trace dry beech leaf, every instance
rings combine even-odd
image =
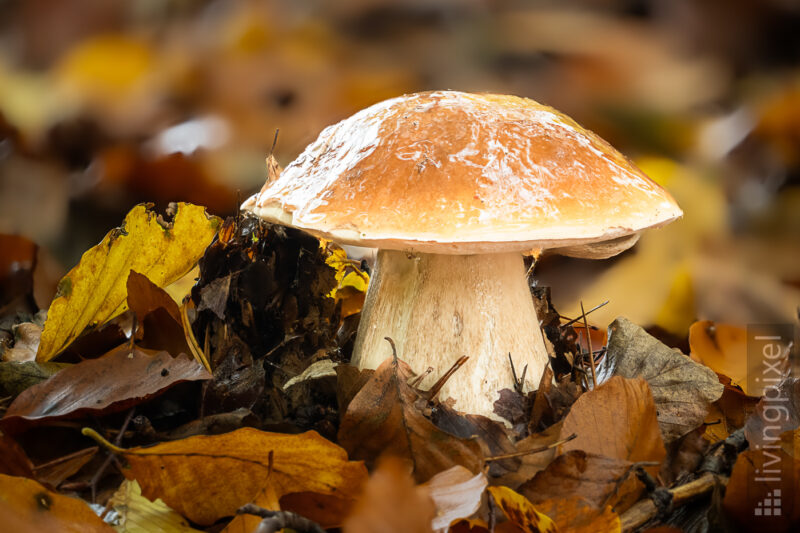
[[[416,486],[407,466],[403,460],[395,457],[387,457],[382,459],[366,484],[350,515],[345,521],[342,529],[344,533],[433,533],[431,525],[435,515],[435,507],[426,487]]]
[[[436,475],[423,485],[427,488],[436,508],[436,515],[432,524],[435,530],[444,530],[453,522],[460,519],[467,518],[477,511],[480,506],[483,493],[488,484],[485,474],[481,472],[475,475],[465,468],[458,465]]]
[[[15,399],[0,422],[0,427],[14,429],[27,424],[44,422],[59,418],[73,418],[88,414],[107,413],[120,411],[142,402],[176,384],[187,381],[205,380],[210,378],[208,372],[195,361],[184,356],[174,358],[166,352],[153,352],[135,348],[132,353],[129,347],[121,346],[98,359],[86,360],[63,370],[50,379],[27,389]]]
[[[78,472],[84,466],[92,460],[100,448],[94,445],[93,447],[85,448],[40,465],[34,466],[35,477],[38,481],[51,487],[57,487],[67,479]]]
[[[591,505],[600,509],[606,506],[625,509],[636,502],[643,487],[632,471],[632,462],[588,453],[582,450],[572,450],[558,457],[543,471],[537,473],[535,477],[518,488],[518,492],[537,505],[547,500],[560,500],[578,496]],[[620,483],[624,477],[625,481]]]
[[[117,490],[108,501],[108,505],[116,511],[119,516],[118,529],[127,533],[195,533],[200,531],[191,527],[185,519],[158,499],[153,502],[141,495],[141,489],[136,481],[124,480]]]
[[[600,509],[590,504],[578,496],[573,496],[568,498],[551,499],[537,504],[538,509],[553,519],[559,531],[573,533],[622,533],[619,515],[609,506]]]
[[[338,435],[339,443],[350,453],[351,457],[371,462],[383,454],[395,456],[410,460],[413,465],[415,478],[422,483],[434,475],[455,465],[461,465],[474,472],[481,469],[482,454],[480,446],[476,441],[457,438],[439,429],[414,406],[419,396],[407,382],[413,375],[409,365],[399,360],[388,358],[378,367],[373,375],[350,402],[341,424]]]
[[[131,269],[126,282],[127,298],[127,303],[129,308],[136,313],[139,320],[143,320],[148,314],[162,307],[174,321],[179,324],[181,323],[180,311],[177,304],[167,292],[151,281],[144,275]]]
[[[800,462],[776,446],[777,449],[749,449],[739,454],[727,485],[722,506],[726,512],[735,522],[739,531],[780,533],[794,531],[800,521],[800,493],[797,489],[797,481],[800,477]],[[763,510],[761,515],[755,514],[758,509]],[[780,514],[774,512],[775,508],[780,509]]]
[[[779,434],[796,429],[800,424],[800,378],[788,377],[776,387],[769,389],[770,393],[759,401],[753,413],[747,420],[745,424],[745,436],[751,448],[769,447],[774,444]]]
[[[166,291],[150,281],[147,277],[132,270],[129,275],[126,285],[128,297],[127,302],[130,309],[136,313],[140,328],[137,334],[137,339],[142,338],[138,344],[142,347],[151,349],[164,350],[175,356],[182,354],[192,355],[183,326],[180,308]]]
[[[554,447],[541,452],[526,454],[519,457],[519,467],[515,470],[507,472],[492,478],[492,484],[499,485],[504,485],[515,489],[525,482],[531,479],[538,472],[546,468],[556,455],[558,449]],[[529,436],[515,443],[516,452],[524,452],[549,446],[561,439],[563,421],[559,422],[541,432]]]
[[[293,492],[309,491],[324,494],[335,494],[342,498],[355,498],[367,477],[366,469],[361,461],[348,461],[346,451],[312,431],[295,435],[265,432],[250,428],[244,428],[230,433],[214,436],[198,436],[148,447],[121,449],[105,444],[126,459],[130,467],[123,472],[128,479],[136,479],[142,487],[142,494],[152,501],[159,497],[170,507],[197,524],[209,525],[224,517],[233,515],[240,506],[253,501],[270,484],[277,498]]]
[[[31,532],[61,532],[90,533],[95,532],[114,533],[114,529],[102,521],[84,501],[50,491],[34,480],[0,474],[0,523],[4,531],[24,533]]]
[[[33,470],[33,465],[22,447],[11,437],[0,432],[0,473],[13,476],[18,476],[32,478],[34,477]]]
[[[557,530],[555,523],[546,515],[541,512],[528,500],[508,487],[499,486],[497,487],[489,487],[488,490],[497,505],[503,512],[507,519],[514,525],[525,533],[555,533]]]
[[[747,375],[759,375],[759,368],[748,368],[749,358],[754,365],[761,365],[761,359],[747,357],[747,332],[746,327],[703,321],[693,323],[689,331],[689,341],[692,355],[697,358],[714,371],[730,378],[732,384],[741,387],[747,396],[759,397],[763,395],[763,387],[759,387],[755,390],[748,390]]]
[[[647,383],[644,379],[626,379],[616,375],[596,389],[583,394],[575,403],[562,424],[562,438],[575,433],[578,437],[561,446],[561,451],[584,450],[608,457],[631,462],[650,461],[660,462],[665,456],[665,450],[658,424],[655,405]],[[652,467],[648,469],[654,474],[658,470]]]
[[[126,284],[131,269],[141,273],[158,286],[165,286],[181,277],[193,267],[213,238],[219,225],[219,219],[208,215],[203,207],[180,203],[171,225],[160,223],[158,215],[143,204],[134,207],[127,215],[122,226],[109,232],[101,243],[86,251],[79,262],[59,283],[58,293],[49,308],[37,355],[37,361],[46,361],[57,355],[88,327],[101,324],[127,310]]]
[[[708,411],[710,403],[720,399],[724,388],[713,371],[663,344],[640,327],[623,318],[618,318],[609,326],[608,359],[614,366],[614,374],[626,378],[643,378],[648,382],[657,408],[659,425],[665,442],[670,443],[701,425]]]
[[[759,399],[748,396],[738,388],[734,387],[729,384],[724,384],[724,390],[722,396],[710,408],[705,420],[706,425],[705,437],[712,443],[723,440],[736,430],[744,426],[747,419],[754,411]]]
[[[223,531],[223,533],[247,533],[256,532],[262,518],[254,515],[246,514],[241,514],[236,516],[228,524]],[[264,487],[252,501],[253,504],[264,509],[273,510],[277,511],[281,509],[278,496],[273,485],[267,482]]]

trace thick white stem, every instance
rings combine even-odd
[[[359,368],[375,368],[393,352],[385,337],[394,339],[399,358],[406,361],[418,375],[431,366],[434,370],[420,385],[428,388],[464,354],[470,358],[448,381],[440,393],[440,399],[453,398],[458,411],[498,418],[492,411],[500,389],[514,387],[508,356],[510,352],[518,377],[527,364],[526,389],[537,386],[548,360],[547,353],[526,279],[522,255],[517,253],[470,255],[410,254],[381,249],[370,284],[360,323],[352,361]]]

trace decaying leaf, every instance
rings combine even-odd
[[[126,284],[131,269],[141,273],[158,286],[164,286],[178,279],[193,267],[213,238],[220,223],[218,218],[207,215],[203,207],[179,203],[172,224],[166,224],[146,205],[140,204],[128,213],[121,227],[109,232],[101,243],[85,252],[79,264],[60,281],[58,294],[50,306],[37,355],[37,361],[47,361],[59,353],[87,327],[99,325],[127,310],[126,295]]]
[[[34,361],[20,362],[0,362],[0,394],[3,397],[15,397],[25,390],[32,386],[42,382],[56,374],[63,369],[72,366],[69,364],[52,362],[42,363],[38,363]]]
[[[294,492],[309,491],[325,494],[335,494],[343,498],[355,498],[368,476],[362,462],[348,460],[344,450],[312,431],[296,435],[265,432],[249,428],[244,428],[227,434],[215,436],[198,436],[153,446],[128,449],[111,448],[126,459],[131,467],[123,472],[128,479],[135,479],[139,482],[144,496],[152,500],[160,498],[170,507],[197,524],[208,525],[224,517],[233,515],[240,506],[252,501],[268,484],[272,486],[277,497]]]
[[[165,352],[151,352],[137,348],[132,351],[126,346],[122,346],[98,359],[87,360],[65,369],[52,378],[26,390],[15,399],[0,422],[0,426],[10,429],[33,422],[38,423],[62,417],[78,417],[89,413],[116,412],[137,404],[180,382],[210,379],[209,374],[201,365],[185,356],[174,358]]]
[[[797,482],[800,478],[800,461],[787,454],[780,447],[766,449],[749,449],[739,454],[727,485],[723,502],[723,508],[735,521],[739,530],[757,533],[766,532],[787,533],[795,530],[800,522],[800,493],[797,489]]]
[[[724,388],[713,371],[665,345],[636,325],[624,318],[618,318],[609,326],[608,359],[614,366],[614,374],[626,378],[643,378],[648,382],[657,408],[659,425],[665,442],[670,443],[696,428],[703,422],[710,404],[720,398]]]
[[[422,486],[427,487],[436,509],[436,515],[432,522],[433,530],[445,530],[452,523],[457,520],[469,517],[479,509],[483,493],[488,483],[486,476],[482,472],[475,475],[462,466],[455,466],[436,475]]]
[[[628,379],[616,376],[599,387],[582,395],[575,403],[563,423],[561,435],[565,437],[575,433],[578,437],[560,446],[563,452],[571,450],[582,450],[621,460],[633,462],[648,461],[660,462],[665,457],[665,450],[658,424],[655,405],[647,383],[644,379]]]
[[[23,448],[11,437],[0,432],[0,474],[4,474],[12,476],[19,476],[33,478],[33,464],[27,456]]]
[[[114,529],[102,521],[89,507],[84,501],[66,496],[50,491],[34,480],[0,474],[0,522],[4,530],[24,533],[42,531],[49,531],[83,533],[114,533]]]
[[[373,533],[379,531],[385,533],[432,533],[432,524],[435,514],[435,507],[426,487],[415,485],[407,467],[401,459],[388,457],[379,462],[378,466],[364,487],[363,492],[343,526],[343,533]]]
[[[547,500],[555,500],[566,499],[577,496],[599,509],[609,506],[625,509],[635,502],[643,488],[636,478],[630,462],[585,452],[581,450],[572,450],[558,457],[544,470],[536,474],[534,478],[519,487],[518,492],[537,505]]]
[[[455,465],[461,465],[476,473],[480,469],[482,456],[479,444],[473,440],[460,439],[440,430],[414,406],[419,397],[407,381],[413,377],[410,367],[400,360],[388,358],[376,370],[370,379],[350,402],[339,429],[338,440],[354,459],[362,459],[370,463],[383,454],[395,456],[410,460],[414,467],[414,477],[422,483],[434,475]]]
[[[749,390],[747,375],[759,375],[757,365],[750,369],[749,364],[760,365],[762,361],[758,358],[747,358],[747,330],[743,327],[706,321],[700,321],[692,324],[689,334],[689,339],[692,355],[697,358],[714,371],[730,378],[732,384],[740,387],[749,396],[760,397],[763,393],[763,386],[758,386],[753,390]]]
[[[555,523],[546,515],[541,512],[528,500],[525,497],[506,487],[499,486],[487,488],[496,504],[501,509],[508,520],[522,531],[526,533],[555,533],[557,530]]]
[[[68,478],[75,474],[93,458],[99,449],[96,445],[69,454],[58,458],[43,464],[40,464],[34,467],[35,478],[40,482],[52,487],[57,487]]]
[[[115,524],[119,530],[128,533],[191,533],[199,531],[189,526],[185,519],[158,499],[151,501],[142,496],[140,487],[135,480],[124,480],[118,489],[108,501],[108,505],[117,513],[118,517]]]
[[[522,455],[518,458],[519,463],[517,468],[492,478],[492,483],[508,486],[515,489],[525,482],[529,480],[538,472],[546,468],[556,455],[557,450],[554,444],[561,439],[562,431],[562,422],[559,422],[541,432],[533,434],[515,443],[516,452],[528,452],[532,450],[538,450],[545,447],[552,447],[536,453],[530,453]]]
[[[768,389],[769,393],[756,404],[755,410],[745,423],[745,435],[751,448],[771,447],[782,433],[796,429],[800,426],[800,378],[790,377]]]
[[[567,498],[548,500],[537,504],[537,508],[551,518],[561,532],[578,533],[595,533],[599,532],[610,533],[621,533],[620,517],[609,505],[599,509],[577,496]]]

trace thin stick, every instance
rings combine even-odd
[[[577,438],[577,434],[574,433],[563,439],[542,447],[536,448],[529,450],[500,455],[490,457],[483,459],[487,462],[519,457],[542,452],[556,447]]]
[[[431,388],[428,392],[430,393],[429,401],[433,401],[436,397],[449,378],[468,360],[468,356],[464,355],[459,358],[450,368]]]
[[[586,333],[589,351],[591,355],[593,352],[590,332],[586,315],[582,301],[580,303],[584,325]],[[596,367],[593,355],[590,359],[589,357],[591,366],[592,376],[593,389],[597,387],[597,382]]]
[[[569,320],[569,321],[565,323],[560,325],[561,328],[565,328],[580,320],[583,317],[578,317],[573,319],[569,319],[566,317],[559,315],[561,318],[565,318]],[[610,300],[606,300],[606,301],[585,312],[584,315],[587,315],[608,304]]]

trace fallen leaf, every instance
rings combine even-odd
[[[345,521],[342,529],[343,533],[433,533],[431,525],[435,516],[435,507],[426,487],[416,487],[407,467],[401,459],[390,457],[381,460],[364,488],[362,495],[357,501],[350,515]]]
[[[537,453],[528,453],[518,457],[519,465],[516,469],[492,478],[492,483],[496,485],[503,485],[514,489],[532,478],[535,474],[548,466],[556,455],[557,449],[553,447]],[[553,445],[562,438],[562,422],[559,422],[541,432],[533,434],[515,443],[516,452],[527,452],[531,450],[536,450]]]
[[[648,382],[657,408],[658,420],[665,443],[670,443],[701,425],[708,411],[709,404],[720,398],[724,388],[712,370],[697,363],[680,353],[668,347],[625,318],[618,318],[609,327],[609,339],[607,357],[608,364],[614,366],[614,375],[630,378],[643,378]]]
[[[488,490],[497,505],[503,512],[507,519],[514,525],[520,529],[525,533],[555,533],[557,530],[555,523],[546,515],[541,512],[529,501],[523,496],[519,494],[507,487],[500,486],[496,487],[489,487]]]
[[[174,356],[181,354],[193,355],[192,351],[188,344],[179,307],[166,291],[152,282],[145,276],[131,269],[126,285],[128,307],[136,314],[139,326],[136,336],[139,340],[138,345],[144,348],[156,350],[164,350]]]
[[[33,469],[33,465],[22,447],[11,437],[0,432],[0,473],[12,476],[18,476],[30,478],[34,478]]]
[[[744,426],[745,422],[754,410],[759,400],[747,395],[737,387],[733,387],[729,384],[723,383],[725,388],[720,399],[711,406],[705,421],[707,425],[705,435],[711,443],[723,440],[736,430]]]
[[[134,480],[124,480],[117,490],[108,501],[107,506],[112,508],[118,514],[114,525],[121,531],[128,533],[190,533],[199,532],[199,530],[192,528],[184,518],[166,505],[159,499],[152,501],[142,496],[139,484]]]
[[[159,497],[170,507],[196,524],[209,525],[224,517],[233,515],[240,506],[252,501],[268,484],[272,486],[277,497],[294,492],[309,491],[324,494],[335,494],[343,498],[355,498],[368,475],[362,462],[348,460],[344,450],[312,431],[295,435],[265,432],[250,428],[243,428],[233,432],[216,436],[198,436],[148,447],[121,449],[105,444],[128,461],[130,467],[123,472],[128,479],[136,479],[142,488],[142,494],[152,501]]]
[[[558,500],[578,496],[593,506],[599,509],[609,506],[623,510],[637,501],[643,487],[637,480],[630,462],[589,453],[582,450],[572,450],[558,457],[544,470],[538,473],[530,480],[519,487],[518,492],[537,505],[547,500]]]
[[[130,309],[135,312],[139,320],[142,321],[150,313],[160,308],[165,310],[170,317],[179,325],[181,321],[179,308],[177,304],[166,292],[151,281],[144,275],[132,269],[129,274],[126,283],[127,304]]]
[[[722,507],[735,522],[739,531],[781,533],[795,531],[800,523],[800,493],[797,489],[797,481],[800,477],[800,462],[779,449],[749,449],[739,454],[727,485]]]
[[[578,437],[560,446],[560,451],[582,450],[612,458],[632,462],[650,461],[659,462],[665,457],[665,450],[658,424],[655,404],[647,382],[642,379],[630,379],[614,376],[605,383],[593,390],[583,394],[575,403],[563,423],[561,431],[562,438],[575,433]],[[648,467],[652,474],[656,471]]]
[[[757,386],[750,391],[747,377],[758,375],[758,368],[762,362],[760,358],[747,358],[747,329],[743,327],[706,321],[700,321],[692,324],[689,334],[689,341],[692,354],[710,368],[719,374],[729,377],[733,385],[739,386],[749,396],[760,397],[763,393],[763,386]]]
[[[99,448],[96,446],[86,448],[48,462],[44,464],[40,464],[34,467],[35,477],[38,481],[43,483],[51,487],[57,487],[63,482],[75,474],[90,461],[94,458]]]
[[[206,370],[193,360],[183,357],[174,358],[164,351],[154,353],[137,348],[131,352],[129,347],[122,346],[98,359],[86,360],[65,369],[52,378],[27,389],[16,398],[0,421],[0,427],[11,430],[32,423],[41,423],[60,418],[74,418],[89,414],[117,412],[142,402],[176,384],[187,381],[205,380],[211,378]]]
[[[36,352],[39,345],[42,332],[42,328],[36,324],[28,322],[23,322],[12,327],[14,338],[14,345],[3,352],[2,357],[3,361],[12,362],[21,362],[34,361],[36,357]]]
[[[756,406],[755,410],[745,423],[745,436],[751,448],[771,447],[777,441],[782,433],[796,429],[800,424],[800,378],[789,377],[776,386],[771,386],[765,390],[767,395],[762,398]]]
[[[50,362],[44,363],[38,363],[34,361],[20,362],[0,362],[0,395],[4,397],[8,396],[15,397],[27,389],[46,380],[56,374],[60,371],[71,366],[71,364]]]
[[[50,491],[34,480],[0,474],[0,514],[5,531],[25,532],[30,531],[89,533],[93,532],[114,533],[114,529],[103,522],[85,502]],[[21,526],[26,529],[17,529]]]
[[[700,465],[708,449],[709,442],[705,437],[706,427],[701,426],[688,433],[679,439],[667,445],[667,455],[661,466],[659,477],[664,486],[671,486],[675,481],[695,472]]]
[[[350,515],[355,502],[354,498],[340,498],[333,495],[328,495],[310,492],[301,492],[286,495],[280,498],[280,505],[281,509],[295,512],[317,523],[324,529],[337,528],[341,527],[346,517]],[[250,533],[250,531],[244,531],[241,533]]]
[[[480,469],[482,457],[480,446],[476,441],[457,438],[439,429],[413,405],[420,398],[407,381],[414,376],[409,366],[400,360],[388,358],[376,370],[370,379],[350,402],[339,429],[338,440],[354,459],[361,459],[371,463],[383,454],[409,459],[414,466],[414,477],[422,483],[434,475],[455,465],[461,465],[476,473]]]
[[[101,324],[127,310],[126,285],[130,270],[141,272],[157,285],[164,286],[178,279],[193,267],[213,238],[220,223],[218,218],[207,215],[203,207],[180,203],[171,224],[163,224],[158,216],[146,205],[140,204],[128,213],[121,227],[109,232],[101,243],[85,252],[80,262],[60,281],[58,293],[49,308],[37,355],[37,361],[46,361],[57,355],[88,327]]]
[[[600,509],[590,504],[578,496],[573,496],[568,498],[547,500],[538,504],[537,508],[552,519],[560,531],[572,533],[595,533],[599,532],[610,533],[622,533],[619,515],[609,506]]]
[[[449,525],[457,520],[469,517],[479,509],[483,493],[488,484],[486,475],[481,472],[475,475],[465,468],[457,465],[432,477],[428,482],[422,485],[427,488],[436,508],[436,515],[432,523],[433,530],[446,530]]]

